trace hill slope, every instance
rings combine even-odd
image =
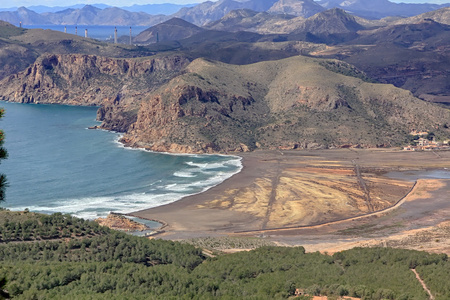
[[[51,21],[39,14],[35,12],[24,7],[20,7],[15,11],[10,11],[0,12],[0,20],[8,22],[18,26],[21,21],[23,25],[43,24],[41,25],[51,24]]]
[[[424,13],[419,15],[401,19],[393,22],[391,23],[392,25],[397,24],[395,25],[402,24],[416,24],[426,19],[430,19],[436,22],[443,24],[450,25],[450,7],[446,7],[440,9]]]
[[[450,26],[438,23],[431,20],[426,20],[416,24],[410,24],[390,26],[364,32],[360,32],[360,37],[350,42],[354,44],[373,45],[363,50],[357,50],[345,60],[363,70],[379,82],[388,83],[410,90],[418,97],[438,102],[450,102],[450,92],[448,83],[450,76],[449,68],[450,50],[449,44],[450,36]]]
[[[415,128],[439,128],[439,134],[450,135],[450,130],[442,128],[450,117],[450,111],[423,102],[415,98],[408,92],[389,85],[370,84],[359,79],[334,73],[331,69],[351,72],[352,67],[336,61],[329,62],[302,57],[294,57],[278,61],[264,62],[246,66],[237,66],[197,59],[187,67],[186,73],[175,78],[163,86],[142,103],[135,123],[123,139],[127,144],[159,151],[188,152],[213,152],[246,151],[258,148],[317,148],[348,144],[368,146],[401,144],[406,140],[408,132]]]
[[[179,73],[190,61],[183,56],[175,55],[135,59],[121,59],[75,54],[64,55],[44,54],[38,58],[35,62],[24,71],[6,78],[0,82],[0,99],[13,102],[30,103],[44,103],[92,106],[90,105],[102,106],[98,113],[98,118],[106,122],[110,130],[125,131],[131,123],[135,121],[135,114],[123,113],[137,109],[137,104],[146,94],[155,89]]]
[[[312,0],[278,0],[268,11],[269,13],[278,14],[289,14],[297,16],[309,17],[326,9]]]
[[[188,38],[203,31],[203,29],[188,22],[178,18],[174,18],[162,23],[149,28],[145,30],[138,35],[133,39],[134,43],[141,44],[147,44],[159,42],[170,41],[174,41],[183,39]]]
[[[386,0],[352,0],[348,1],[336,0],[322,0],[318,3],[327,8],[341,8],[355,15],[367,18],[378,19],[390,16],[399,16],[406,17],[413,16],[438,9],[444,6],[449,6],[449,4],[445,5],[418,3],[396,3]]]
[[[184,8],[172,16],[181,18],[197,25],[203,25],[220,19],[230,12],[234,10],[244,9],[251,10],[258,12],[266,12],[274,14],[290,14],[309,17],[316,13],[324,10],[320,5],[311,0],[258,0],[241,1],[225,0],[220,0],[216,2],[207,1],[191,8]]]
[[[234,10],[229,13],[220,19],[214,22],[212,22],[204,26],[206,28],[216,30],[230,31],[233,32],[242,31],[261,32],[260,28],[270,27],[273,24],[282,23],[285,21],[295,18],[294,16],[282,14],[273,15],[266,12],[258,12],[246,9],[241,9],[239,10]]]
[[[104,25],[127,26],[150,26],[159,23],[168,19],[168,17],[163,15],[152,15],[142,12],[132,12],[115,7],[110,7],[102,9],[89,5],[87,5],[80,9],[68,9],[53,13],[44,13],[41,15],[53,24],[62,25]]]
[[[92,55],[127,58],[132,57],[139,57],[152,55],[155,53],[144,47],[134,48],[134,47],[118,44],[109,44],[100,42],[96,40],[57,31],[37,29],[22,29],[5,22],[0,22],[0,80],[5,77],[23,70],[35,61],[41,54],[67,54],[88,53]]]
[[[356,21],[355,17],[345,12],[344,10],[335,8],[317,14],[307,19],[294,31],[291,33],[308,32],[316,35],[320,35],[343,34],[354,33],[359,30],[363,29],[365,28]]]
[[[361,18],[357,18],[340,9],[329,9],[310,16],[306,20],[303,16],[297,17],[290,15],[282,14],[276,15],[263,12],[259,13],[248,10],[237,10],[231,12],[219,20],[211,23],[205,26],[206,28],[230,31],[246,30],[263,34],[290,34],[297,35],[301,33],[310,33],[322,37],[334,35],[346,35],[356,32],[365,28],[362,24],[365,20]],[[295,40],[300,37],[290,37]]]

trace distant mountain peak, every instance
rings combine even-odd
[[[351,15],[342,9],[338,8],[334,8],[319,13],[305,20],[303,24],[296,30],[292,33],[297,33],[306,32],[321,36],[323,35],[338,34],[338,35],[353,34],[360,30],[364,29],[364,27],[356,21],[355,17]]]
[[[182,19],[177,17],[174,17],[158,25],[171,25],[178,26],[193,27],[200,28],[194,24],[191,23]],[[157,24],[156,26],[158,26]]]
[[[288,14],[305,17],[308,17],[313,15],[326,9],[320,5],[312,0],[278,0],[268,11],[269,13],[282,14]]]
[[[197,26],[182,19],[176,17],[171,19],[157,25],[151,27],[145,30],[138,35],[134,38],[134,42],[140,44],[150,44],[159,42],[170,41],[174,41],[183,39],[188,38],[198,33],[199,33],[205,30]]]
[[[90,12],[94,12],[96,13],[103,10],[101,9],[91,5],[85,5],[80,11],[84,12],[88,11]]]
[[[222,18],[222,20],[230,19],[235,18],[242,17],[240,18],[247,17],[252,17],[258,14],[258,12],[248,9],[236,9],[238,10],[233,10],[231,11]]]

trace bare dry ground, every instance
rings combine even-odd
[[[303,245],[309,251],[325,251],[332,252],[359,246],[390,246],[450,253],[450,180],[425,179],[416,182],[386,177],[386,173],[392,171],[426,170],[450,168],[450,152],[405,152],[396,150],[340,149],[317,151],[268,151],[243,154],[244,169],[237,175],[204,193],[186,198],[168,205],[137,212],[132,215],[144,218],[163,221],[167,225],[160,237],[168,239],[182,239],[211,236],[258,236],[282,245]]]

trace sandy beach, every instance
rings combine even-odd
[[[166,225],[158,238],[175,240],[211,236],[253,236],[262,237],[281,245],[303,245],[309,251],[331,251],[359,245],[386,244],[390,241],[398,241],[427,230],[447,228],[446,222],[450,220],[450,180],[425,179],[416,182],[400,179],[392,179],[385,175],[392,171],[414,171],[450,168],[450,152],[407,152],[390,149],[339,149],[312,151],[259,151],[242,154],[243,170],[231,178],[203,193],[185,198],[174,203],[133,213],[137,217],[159,221]],[[440,246],[445,249],[445,240],[450,238],[444,231]]]

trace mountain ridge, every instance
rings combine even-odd
[[[172,18],[164,22],[151,27],[143,31],[133,38],[133,42],[137,44],[146,44],[169,41],[175,41],[188,38],[194,35],[206,30],[182,19],[178,18]]]
[[[243,66],[234,66],[203,59],[197,59],[187,66],[185,73],[176,77],[153,93],[141,104],[137,119],[123,139],[126,145],[157,151],[201,153],[248,151],[262,149],[327,148],[350,144],[366,147],[391,146],[402,143],[413,128],[436,128],[444,128],[442,121],[450,118],[450,111],[437,108],[412,96],[410,92],[387,85],[366,83],[358,79],[334,73],[320,64],[324,61],[303,57],[294,57],[286,59]],[[448,129],[443,129],[442,133],[448,135]],[[434,115],[433,120],[429,119],[428,114]]]
[[[273,14],[290,14],[304,17],[308,17],[325,10],[333,8],[341,8],[354,15],[372,19],[378,19],[390,16],[397,16],[408,17],[450,6],[450,3],[440,5],[436,4],[414,4],[396,3],[385,0],[354,0],[350,1],[326,0],[316,2],[312,0],[252,0],[244,1],[232,0],[220,0],[216,2],[208,1],[194,5],[166,6],[162,4],[158,7],[162,7],[160,11],[151,10],[152,5],[121,7],[120,8],[97,4],[93,6],[97,11],[95,13],[91,12],[81,13],[86,6],[70,6],[44,12],[42,7],[36,6],[40,13],[35,12],[30,8],[19,8],[15,11],[0,10],[0,19],[19,25],[20,20],[25,25],[46,25],[50,24],[59,25],[110,25],[151,26],[165,21],[173,17],[177,17],[199,26],[219,20],[232,10],[243,9],[248,9],[260,12],[267,12]],[[79,16],[81,23],[76,23],[79,21],[74,14]],[[181,8],[176,12],[176,8]]]

